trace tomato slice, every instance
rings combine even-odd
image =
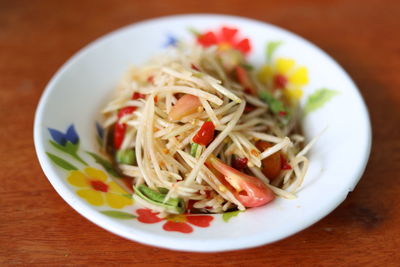
[[[262,160],[262,171],[265,176],[272,180],[276,178],[279,174],[281,170],[281,157],[280,152],[277,152]],[[261,151],[263,151],[273,146],[271,143],[264,141],[259,141],[254,145]]]
[[[250,176],[239,171],[222,162],[214,156],[212,154],[207,161],[207,165],[212,165],[211,171],[216,171],[224,176],[225,181],[227,181],[231,187],[230,189],[237,199],[246,207],[255,207],[264,205],[272,201],[275,197],[274,193],[260,180],[256,177]],[[217,177],[221,177],[218,174]]]
[[[186,116],[196,112],[201,105],[201,103],[198,97],[188,94],[186,94],[180,98],[172,108],[169,114],[170,119],[174,120],[178,120]]]
[[[210,121],[205,121],[202,126],[193,138],[192,140],[196,143],[201,145],[206,146],[213,140],[214,136],[215,127],[213,123]]]

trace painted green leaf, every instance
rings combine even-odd
[[[79,143],[75,144],[74,144],[69,141],[68,140],[64,146],[57,143],[51,140],[49,140],[50,144],[54,146],[56,148],[64,152],[70,154],[75,154],[79,146]]]
[[[99,147],[103,147],[103,143],[102,139],[98,136],[96,136],[96,140],[99,146]]]
[[[123,194],[121,195],[127,198],[132,199],[133,199],[133,198],[132,194]]]
[[[133,219],[137,217],[137,216],[134,215],[129,213],[120,211],[112,210],[103,210],[105,211],[100,211],[101,213],[110,217],[121,219]]]
[[[94,153],[90,152],[87,151],[87,152],[96,162],[97,163],[101,165],[109,174],[115,177],[119,177],[118,173],[117,172],[114,168],[112,164],[107,159],[103,158],[98,155]]]
[[[76,154],[77,151],[79,147],[79,142],[75,144],[71,143],[73,142],[67,141],[65,145],[66,150],[70,153],[72,154]]]
[[[62,168],[66,170],[77,170],[79,169],[65,160],[51,153],[47,152],[46,151],[47,156],[57,165]]]
[[[85,165],[89,165],[77,154],[77,151],[79,147],[79,141],[77,144],[73,144],[73,143],[69,141],[63,146],[51,140],[49,140],[50,144],[57,149],[72,156],[73,158],[77,160],[81,163]]]
[[[266,48],[266,59],[267,63],[270,63],[272,59],[273,54],[279,46],[283,44],[283,42],[281,41],[270,41],[272,42],[268,42]]]
[[[189,32],[193,34],[193,35],[197,37],[198,36],[202,34],[196,29],[192,27],[189,27],[187,28]]]
[[[228,222],[232,217],[236,217],[241,211],[238,210],[238,211],[227,212],[222,215],[222,219],[223,217],[224,222]]]
[[[309,96],[307,100],[305,105],[304,110],[305,115],[322,107],[335,96],[340,93],[337,91],[324,88],[321,88]]]

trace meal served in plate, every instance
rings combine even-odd
[[[206,48],[196,45],[187,45],[181,43],[140,67],[132,67],[122,79],[113,98],[102,111],[104,117],[103,125],[107,130],[104,139],[106,153],[110,156],[116,168],[127,181],[133,197],[138,203],[162,214],[175,213],[220,213],[265,205],[273,201],[275,197],[293,198],[301,185],[308,166],[308,160],[305,156],[311,144],[305,147],[300,124],[302,111],[297,101],[280,90],[284,77],[276,77],[269,79],[260,79],[259,74],[268,70],[256,70],[239,50],[211,46]]]

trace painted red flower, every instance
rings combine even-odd
[[[156,215],[159,214],[154,212],[149,209],[138,209],[137,211],[136,209],[137,216],[138,214],[137,220],[143,223],[150,224],[159,222],[165,219],[161,218],[160,218]]]
[[[160,218],[156,215],[160,214],[158,212],[154,212],[148,209],[140,209],[136,210],[137,216],[138,214],[137,220],[143,223],[150,224],[157,223],[162,221],[166,221],[163,226],[164,231],[172,231],[184,233],[190,233],[194,231],[192,225],[204,228],[209,227],[212,220],[213,220],[213,216],[205,215],[179,214],[181,215],[169,215],[165,218]]]
[[[238,29],[236,28],[222,27],[220,30],[215,32],[211,31],[206,32],[197,36],[198,43],[205,47],[208,47],[213,45],[217,45],[220,50],[233,49],[239,50],[245,55],[250,52],[251,48],[250,42],[248,38],[242,38],[244,39],[238,37]]]

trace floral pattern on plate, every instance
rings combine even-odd
[[[158,212],[154,212],[148,209],[139,209],[135,211],[138,215],[137,220],[143,223],[152,224],[164,221],[166,222],[162,224],[165,231],[169,231],[185,233],[189,233],[193,232],[193,225],[195,226],[204,228],[209,227],[211,222],[213,221],[214,217],[210,215],[183,214],[175,215],[169,215],[164,218],[160,218]]]

